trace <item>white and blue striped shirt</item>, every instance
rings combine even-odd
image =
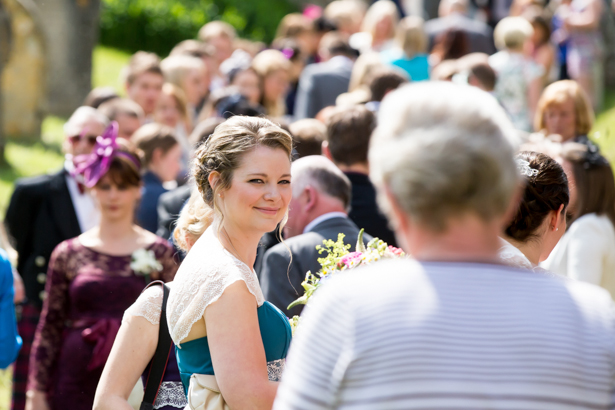
[[[407,260],[382,261],[370,267],[338,275],[320,289],[307,309],[291,348],[274,409],[518,409],[614,409],[615,367],[615,313],[610,295],[598,287],[550,275],[495,265],[464,263],[420,263]]]

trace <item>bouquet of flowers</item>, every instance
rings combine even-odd
[[[305,293],[299,298],[289,305],[288,310],[299,305],[306,304],[314,293],[324,282],[337,273],[363,265],[369,265],[382,259],[386,259],[404,257],[405,253],[400,249],[389,245],[384,241],[374,238],[365,245],[363,239],[364,230],[361,228],[354,253],[349,251],[352,245],[345,245],[343,240],[346,235],[339,233],[337,241],[329,240],[322,241],[324,246],[317,246],[320,255],[327,251],[326,257],[317,259],[322,268],[315,275],[310,271],[307,272],[305,279],[302,283]],[[289,320],[294,333],[300,321],[298,316],[295,316]]]

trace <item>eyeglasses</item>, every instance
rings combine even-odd
[[[78,135],[69,137],[70,142],[74,144],[75,144],[81,141],[82,140],[86,140],[89,145],[93,145],[96,143],[97,137],[98,136],[92,135]]]

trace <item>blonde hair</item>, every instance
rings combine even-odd
[[[198,190],[194,190],[191,195],[188,201],[182,209],[176,222],[176,226],[173,235],[175,242],[180,249],[187,252],[213,222],[214,217],[214,213],[212,208],[206,205]]]
[[[326,6],[323,12],[324,17],[334,22],[339,27],[337,28],[357,25],[361,22],[366,11],[365,6],[363,3],[357,0],[334,0]]]
[[[282,70],[290,74],[291,64],[281,51],[271,49],[269,50],[265,50],[257,54],[252,61],[252,67],[261,78],[261,84],[263,84],[265,77],[279,70]],[[267,114],[271,116],[282,116],[285,112],[285,105],[283,99],[281,98],[277,101],[266,101],[265,99],[264,92],[262,92],[263,105],[267,111]]]
[[[200,145],[195,154],[192,171],[192,175],[206,204],[213,209],[216,217],[222,220],[224,216],[215,201],[219,193],[231,187],[234,171],[241,166],[243,156],[257,147],[262,146],[277,149],[281,149],[287,154],[290,162],[292,153],[292,138],[290,134],[269,120],[257,117],[234,116],[217,126],[212,134],[206,142]],[[210,186],[209,177],[212,172],[217,172],[219,176],[218,183],[214,186]],[[286,220],[281,223],[282,227]]]
[[[174,99],[182,119],[186,127],[186,131],[190,132],[192,129],[192,122],[189,115],[188,104],[184,91],[179,87],[174,84],[170,83],[165,83],[162,89],[162,93],[169,96]]]
[[[558,104],[562,104],[569,100],[574,101],[575,113],[575,129],[576,135],[587,135],[590,131],[594,122],[594,114],[592,106],[586,94],[576,81],[570,80],[562,80],[553,83],[545,88],[538,102],[534,123],[536,131],[546,130],[545,113],[550,106]]]
[[[236,32],[233,26],[225,22],[219,21],[213,21],[204,25],[199,31],[198,36],[199,40],[206,43],[210,41],[214,38],[222,36],[227,38],[231,40],[234,40],[236,36]]]
[[[191,70],[199,70],[201,71],[206,69],[206,65],[200,58],[187,55],[174,55],[164,59],[161,63],[161,67],[166,82],[173,84],[185,91],[183,82]]]
[[[501,50],[506,49],[513,51],[521,51],[526,40],[533,35],[534,30],[531,24],[525,18],[519,17],[506,17],[497,24],[494,31],[494,39],[496,47]]]
[[[391,24],[392,22],[387,38],[393,38],[395,35],[395,28],[399,21],[399,13],[395,4],[390,0],[379,0],[370,6],[366,13],[362,23],[361,31],[369,33],[373,36],[375,35],[375,30],[377,25],[383,18],[388,17],[392,19]]]
[[[400,48],[402,48],[407,57],[411,58],[417,54],[425,53],[427,48],[427,37],[424,30],[424,20],[417,16],[409,16],[404,18],[399,22],[396,36],[396,40]]]
[[[473,87],[456,85],[449,82],[422,82],[403,86],[389,94],[379,110],[378,126],[371,139],[369,152],[370,176],[378,189],[378,200],[385,211],[392,217],[391,206],[384,192],[389,192],[403,212],[419,224],[435,232],[446,231],[448,220],[467,214],[478,215],[485,221],[490,221],[505,214],[520,180],[513,157],[518,141],[512,125],[505,112],[490,95]]]
[[[309,19],[300,13],[291,13],[284,16],[277,27],[275,39],[294,38],[304,33],[312,30],[312,26]]]

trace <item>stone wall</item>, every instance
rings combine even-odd
[[[45,111],[46,100],[45,96],[46,84],[45,74],[46,64],[44,41],[41,33],[31,11],[34,5],[22,0],[3,0],[3,5],[10,14],[12,35],[9,60],[2,73],[2,86],[3,125],[4,135],[11,137],[19,137],[27,139],[39,139],[41,122]]]

